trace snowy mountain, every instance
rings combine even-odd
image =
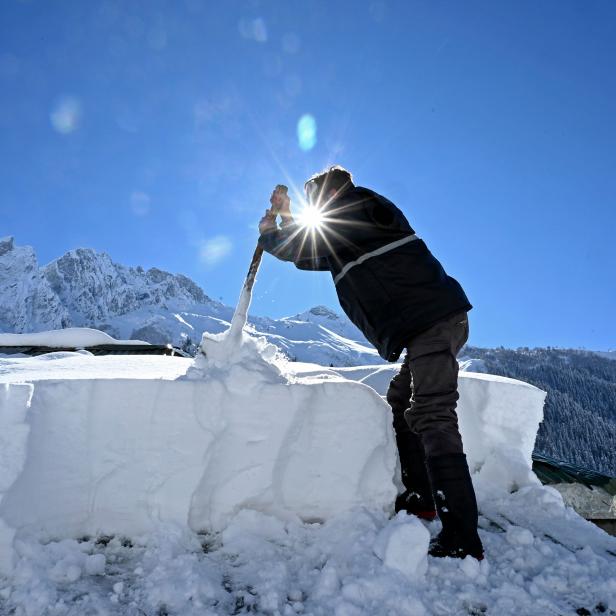
[[[10,237],[0,240],[0,332],[25,333],[69,327],[89,327],[99,329],[118,339],[140,339],[156,344],[170,343],[193,352],[204,331],[219,333],[227,329],[234,309],[208,297],[200,287],[186,276],[166,272],[156,268],[127,267],[114,262],[108,254],[84,248],[73,250],[43,267],[39,267],[34,250],[30,247],[18,247]],[[319,305],[299,315],[279,319],[254,317],[248,322],[253,331],[258,331],[275,344],[291,359],[340,366],[373,364],[381,361],[376,352],[365,340],[361,333],[345,318]]]
[[[307,311],[291,317],[286,317],[280,320],[291,326],[296,327],[301,324],[309,323],[320,328],[326,329],[344,338],[352,340],[365,340],[362,335],[352,323],[345,316],[341,316],[325,306],[316,306]]]
[[[16,247],[12,237],[0,238],[0,331],[13,332],[17,333],[47,329],[57,329],[69,326],[70,318],[60,299],[52,289],[44,273],[38,266],[34,250],[30,247]]]
[[[181,275],[173,275],[155,268],[145,271],[141,268],[130,268],[114,263],[106,253],[98,253],[90,249],[74,249],[41,269],[46,280],[73,320],[84,320],[93,323],[104,323],[117,317],[146,308],[155,308],[169,309],[200,304],[208,306],[210,311],[214,312],[221,309],[222,305],[212,300],[190,279]]]

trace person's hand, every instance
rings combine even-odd
[[[270,202],[272,206],[271,211],[275,214],[280,214],[283,220],[291,218],[290,201],[286,187],[279,185],[274,190],[270,198]]]
[[[260,235],[277,229],[276,220],[276,214],[272,213],[273,210],[267,209],[264,216],[262,218],[259,223],[259,229]]]

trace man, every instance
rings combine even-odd
[[[393,363],[405,349],[406,353],[400,372],[391,382],[387,396],[392,412],[405,492],[396,499],[396,511],[403,510],[426,519],[434,519],[437,510],[443,526],[442,531],[431,541],[429,553],[434,556],[483,558],[483,548],[477,532],[477,505],[458,427],[456,411],[458,366],[455,356],[468,338],[467,312],[472,308],[459,283],[448,276],[422,240],[417,236],[400,210],[386,198],[368,189],[354,185],[351,174],[340,166],[334,166],[310,178],[305,185],[311,215],[303,222],[294,220],[290,210],[290,201],[285,192],[274,191],[270,200],[272,207],[260,222],[260,244],[264,250],[284,261],[292,261],[299,269],[331,271],[341,306],[350,319],[377,349],[381,357]],[[276,214],[281,214],[282,222],[280,228],[275,224]],[[321,224],[312,224],[318,217]]]

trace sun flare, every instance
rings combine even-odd
[[[322,213],[319,208],[309,205],[307,205],[302,211],[299,215],[299,223],[304,227],[311,229],[317,229],[321,227],[324,222],[324,217]]]

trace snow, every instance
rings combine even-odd
[[[105,379],[175,379],[185,374],[192,362],[192,359],[177,357],[141,355],[121,355],[96,356],[85,350],[72,352],[54,352],[32,357],[18,357],[14,355],[0,356],[0,383],[29,382],[44,380]]]
[[[200,535],[174,525],[160,527],[150,535],[128,540],[122,537],[65,539],[41,543],[28,538],[18,542],[18,557],[14,575],[3,583],[7,608],[18,607],[17,614],[175,614],[185,616],[252,613],[289,615],[300,613],[322,616],[337,614],[410,616],[434,614],[575,614],[577,609],[586,608],[592,614],[613,609],[616,592],[614,558],[594,548],[582,547],[574,551],[535,531],[533,545],[508,542],[509,532],[480,530],[489,557],[480,563],[469,557],[463,561],[428,559],[426,574],[414,577],[383,562],[374,552],[385,529],[392,525],[403,538],[405,525],[415,528],[421,523],[412,517],[389,520],[386,514],[362,508],[340,514],[322,524],[303,524],[295,520],[283,521],[258,511],[239,511],[221,535]],[[86,558],[98,555],[105,557],[104,575],[86,568]],[[570,521],[569,528],[581,542],[594,531]],[[424,526],[425,532],[437,532],[437,522]],[[531,512],[524,522],[534,520]]]
[[[481,537],[487,554],[484,561],[427,558],[428,539],[440,530],[440,522],[426,523],[406,514],[390,517],[394,496],[395,453],[390,411],[382,397],[397,365],[334,369],[284,361],[266,341],[245,335],[233,345],[221,335],[204,340],[206,355],[193,367],[188,359],[163,357],[95,357],[87,353],[53,353],[45,358],[0,358],[0,593],[0,611],[25,616],[49,614],[224,614],[237,613],[337,615],[498,614],[570,614],[583,607],[591,613],[616,609],[616,541],[578,516],[554,489],[541,486],[530,470],[530,455],[542,410],[544,392],[518,381],[484,374],[460,374],[460,425],[479,500]]]
[[[459,367],[460,371],[464,372],[487,373],[488,371],[484,360],[473,358],[469,358],[464,356],[458,359]]]
[[[237,306],[234,313],[229,330],[225,333],[231,344],[239,348],[243,330],[247,323],[249,309],[252,297],[248,281],[243,286]]]
[[[22,534],[35,533],[48,537],[107,533],[133,536],[152,531],[162,522],[199,530],[222,530],[236,511],[250,508],[293,519],[300,515],[321,520],[365,501],[383,510],[396,493],[391,479],[395,466],[388,417],[376,392],[352,383],[290,384],[273,361],[273,346],[247,336],[231,358],[222,336],[208,348],[208,374],[197,380],[65,379],[61,381],[35,380],[36,386],[7,382],[0,417],[7,417],[5,435],[13,442],[18,431],[28,433],[14,459],[2,472],[7,481],[0,504],[0,516],[10,525],[3,534],[7,547],[14,538],[14,529]],[[50,575],[53,582],[77,581],[85,571],[82,561],[71,557]],[[337,464],[340,433],[333,428],[341,422],[349,424],[347,434],[352,441],[343,464]],[[46,364],[82,358],[64,354]],[[19,359],[8,362],[17,365],[35,362]],[[23,373],[12,376],[21,381]]]
[[[188,526],[193,530],[222,530],[236,511],[247,507],[287,518],[324,519],[362,503],[385,510],[395,495],[393,480],[395,461],[388,410],[375,391],[352,382],[302,383],[300,379],[287,380],[269,355],[274,349],[263,341],[247,337],[231,363],[222,343],[211,345],[219,354],[208,351],[209,370],[205,378],[193,379],[72,379],[35,381],[27,413],[13,428],[28,431],[28,438],[19,451],[22,467],[4,493],[0,505],[0,516],[10,527],[22,532],[40,532],[48,536],[76,536],[101,533],[134,535],[152,531],[160,521]],[[8,383],[1,413],[16,414],[24,405],[23,384]],[[345,454],[341,461],[339,452],[344,444]]]
[[[127,344],[134,345],[149,345],[150,343],[139,340],[118,340],[99,330],[88,328],[67,328],[64,329],[22,334],[0,333],[0,347],[17,346],[40,346],[52,348],[85,348],[90,346]]]
[[[13,237],[0,238],[0,331],[18,331],[60,328],[66,326],[69,318],[68,313],[57,296],[53,291],[43,272],[39,269],[34,251],[31,247],[23,247],[15,246]]]
[[[377,536],[373,548],[374,552],[383,562],[387,566],[398,571],[411,580],[423,577],[428,569],[427,554],[430,538],[430,533],[416,517],[407,515],[400,512],[391,522],[383,528]]]
[[[506,532],[506,541],[512,545],[525,546],[532,545],[534,542],[534,536],[528,529],[514,526],[510,526]]]
[[[458,408],[459,425],[470,468],[475,474],[476,490],[507,492],[517,487],[539,482],[532,470],[532,453],[536,434],[543,415],[545,392],[527,383],[499,376],[467,372],[461,372],[459,376],[459,388],[460,398]],[[317,381],[342,378],[355,380],[372,388],[384,397],[391,379],[401,368],[396,364],[377,366],[360,366],[352,368],[325,368],[308,364],[290,363],[288,369],[305,378]]]

